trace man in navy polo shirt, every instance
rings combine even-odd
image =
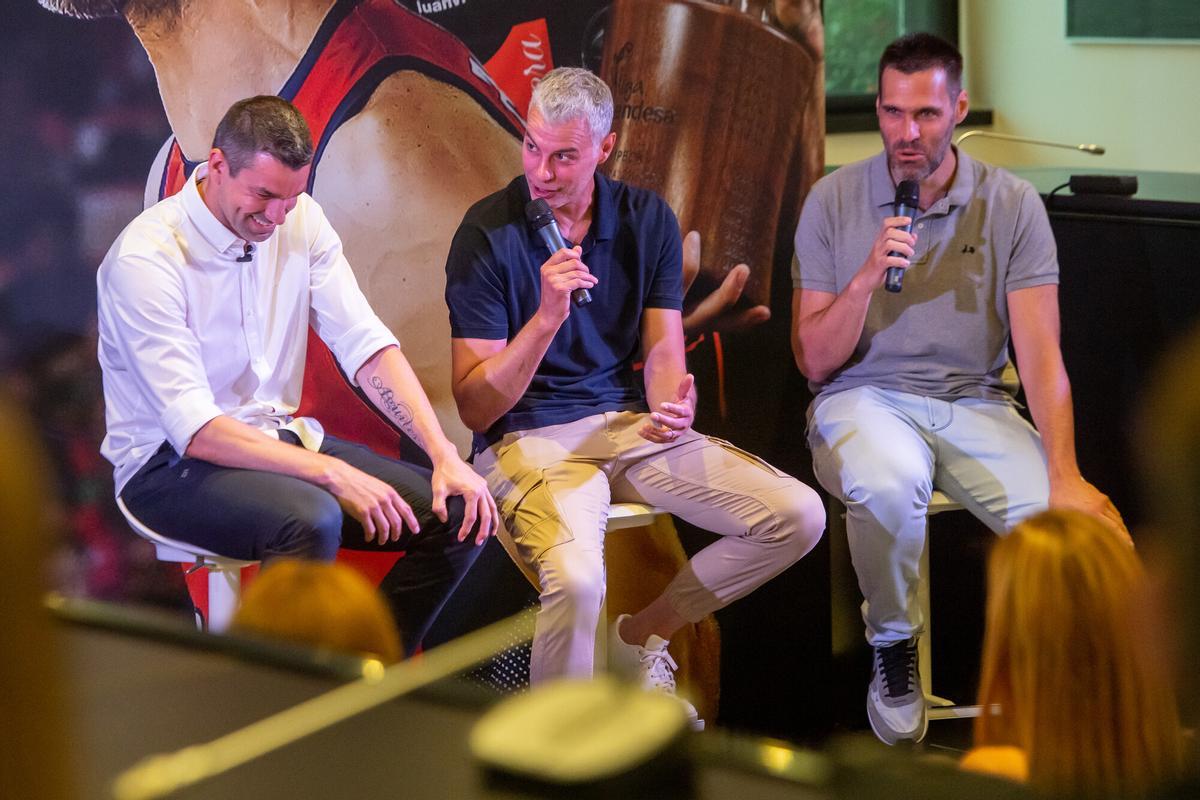
[[[696,394],[683,357],[681,240],[676,217],[656,194],[609,179],[595,171],[613,152],[612,101],[608,86],[586,69],[566,68],[552,71],[534,90],[523,147],[524,175],[470,208],[456,234],[448,258],[446,294],[451,316],[453,392],[463,421],[475,432],[476,469],[486,476],[507,526],[509,551],[542,589],[531,664],[532,682],[558,676],[589,677],[593,671],[594,640],[605,589],[603,537],[610,502],[646,501],[722,537],[693,557],[658,598],[637,614],[619,618],[610,635],[610,657],[638,672],[645,685],[673,693],[675,680],[666,642],[675,631],[748,593],[791,565],[814,546],[824,528],[824,508],[814,491],[752,455],[692,430]],[[524,217],[530,198],[545,198],[569,246],[551,254]],[[586,306],[573,306],[571,292],[587,288],[594,300]]]

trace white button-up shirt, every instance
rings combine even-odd
[[[257,245],[251,262],[238,262],[246,243],[217,220],[198,193],[197,182],[204,179],[208,165],[200,165],[179,193],[142,212],[116,239],[98,270],[99,358],[103,372],[107,430],[101,453],[114,464],[117,492],[166,440],[182,456],[196,432],[213,418],[223,414],[269,433],[285,426],[295,429],[309,447],[319,446],[320,427],[314,420],[292,420],[300,398],[310,323],[351,379],[372,355],[398,341],[371,310],[343,254],[341,242],[316,202],[305,193],[268,240]]]

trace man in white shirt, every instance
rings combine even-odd
[[[98,271],[100,352],[108,426],[101,452],[115,465],[116,490],[132,514],[157,532],[231,557],[251,559],[291,556],[331,559],[339,546],[405,551],[384,583],[409,649],[414,648],[465,571],[496,524],[495,506],[482,479],[456,455],[397,341],[367,304],[342,253],[341,242],[317,204],[304,191],[314,150],[308,128],[296,108],[278,97],[260,96],[235,103],[219,123],[207,164],[199,166],[183,190],[142,213],[118,237]],[[325,436],[318,420],[291,417],[299,403],[309,324],[380,413],[426,450],[433,470],[385,458],[361,446]]]

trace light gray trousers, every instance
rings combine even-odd
[[[807,431],[816,475],[822,486],[846,505],[848,546],[864,599],[863,612],[868,642],[877,646],[903,641],[922,632],[924,623],[916,599],[919,563],[926,536],[926,509],[935,486],[969,510],[995,532],[1003,534],[1020,520],[1047,508],[1049,487],[1045,457],[1039,433],[1008,402],[968,398],[952,402],[873,387],[856,387],[821,399],[813,410]]]

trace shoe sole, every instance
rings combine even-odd
[[[873,704],[868,693],[866,705],[868,720],[873,732],[880,741],[889,746],[893,746],[902,741],[917,743],[922,742],[928,732],[928,714],[923,715],[920,731],[915,731],[911,734],[900,734],[885,726],[881,721],[877,724]]]

